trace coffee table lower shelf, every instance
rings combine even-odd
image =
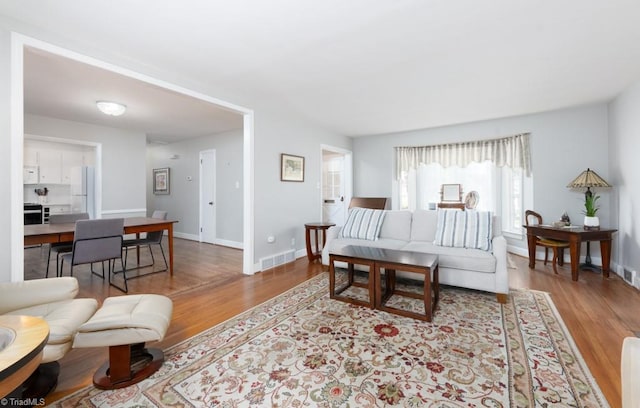
[[[438,259],[437,255],[415,252],[356,246],[348,246],[330,253],[329,271],[330,275],[330,298],[358,305],[381,310],[394,314],[429,322],[431,321],[439,299]],[[424,292],[420,294],[396,289],[396,269],[412,273],[421,274],[424,278]],[[422,300],[424,304],[424,314],[398,308],[386,305],[393,295],[409,297]],[[347,262],[347,283],[340,288],[336,288],[335,261]],[[340,294],[352,286],[367,287],[369,298],[368,302],[346,296]],[[354,268],[355,264],[369,267],[367,284],[359,283],[354,280]],[[383,294],[382,281],[382,270],[384,270],[385,287]]]

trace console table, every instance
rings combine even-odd
[[[586,230],[581,226],[575,226],[558,228],[546,225],[530,225],[528,226],[523,226],[527,231],[529,258],[529,267],[533,269],[535,267],[536,237],[540,237],[566,241],[570,243],[571,272],[573,281],[577,281],[580,267],[579,263],[580,255],[581,242],[599,241],[602,260],[602,267],[603,277],[609,278],[612,235],[617,229],[606,229],[606,228]],[[594,268],[590,263],[590,255],[588,252],[587,257],[587,267]]]

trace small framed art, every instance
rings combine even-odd
[[[461,184],[442,184],[441,189],[441,202],[462,202],[462,188]]]
[[[159,168],[157,169],[153,169],[153,194],[170,194],[170,168]]]
[[[304,182],[304,157],[287,154],[282,153],[281,156],[281,181]]]

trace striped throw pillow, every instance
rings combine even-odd
[[[487,251],[491,250],[492,236],[492,213],[488,211],[465,211],[466,217],[465,248],[474,248]]]
[[[340,233],[342,238],[350,238],[370,240],[377,240],[380,232],[385,213],[385,210],[378,210],[353,207],[355,208],[350,209],[348,218]]]
[[[439,210],[437,222],[436,235],[434,242],[435,245],[463,248],[465,243],[466,216],[464,211],[456,210]]]
[[[492,213],[487,211],[478,211],[438,210],[438,216],[436,234],[434,245],[464,248],[473,248],[487,251],[491,250],[492,228]]]

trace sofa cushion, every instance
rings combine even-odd
[[[401,249],[406,250],[434,254],[439,255],[439,267],[444,268],[467,270],[488,273],[495,273],[496,269],[496,259],[491,252],[477,249],[458,248],[452,247],[439,246],[429,242],[423,242],[415,241],[409,243]]]
[[[435,240],[437,223],[438,212],[431,210],[416,210],[413,214],[411,228],[411,241],[425,241],[432,242]]]
[[[402,210],[391,210],[386,212],[385,217],[380,232],[380,238],[396,240],[409,241],[411,236],[412,222],[412,214],[410,211]]]
[[[385,217],[385,210],[379,210],[360,208],[350,208],[347,221],[341,231],[341,237],[346,238],[353,238],[367,240],[374,240],[378,239],[383,221]]]

